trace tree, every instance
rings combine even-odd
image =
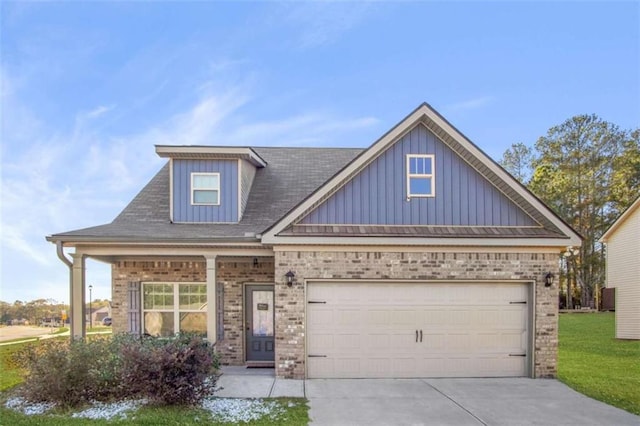
[[[516,178],[517,180],[526,185],[531,177],[532,171],[532,166],[533,154],[531,149],[522,143],[519,142],[512,145],[503,155],[500,165]]]
[[[594,115],[578,115],[549,130],[546,135],[538,139],[533,150],[516,143],[505,152],[501,164],[516,177],[520,177],[524,184],[585,238],[574,265],[575,278],[581,291],[581,304],[586,307],[593,299],[593,292],[596,285],[604,282],[604,251],[598,240],[618,216],[640,193],[640,130],[624,131]],[[533,170],[527,181],[526,170]]]

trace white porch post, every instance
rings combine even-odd
[[[71,277],[71,288],[70,313],[71,317],[70,328],[70,334],[73,339],[78,339],[86,337],[85,306],[85,256],[81,253],[72,253],[73,263]]]
[[[216,281],[216,255],[205,255],[206,263],[206,277],[207,299],[207,338],[211,343],[215,343],[217,340],[217,311],[216,306],[217,302]]]

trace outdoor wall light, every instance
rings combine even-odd
[[[289,270],[285,275],[287,284],[288,287],[292,287],[295,278],[295,274],[293,271]]]
[[[554,275],[550,272],[548,272],[545,276],[545,286],[547,287],[551,287],[553,283],[554,277]]]
[[[258,267],[259,263],[259,262],[257,257],[254,257],[253,260],[253,266],[254,268]]]

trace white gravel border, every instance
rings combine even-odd
[[[213,398],[207,398],[201,403],[201,407],[210,412],[211,416],[214,421],[237,423],[243,422],[246,423],[267,417],[274,421],[279,419],[286,411],[278,401],[264,401],[260,399]]]
[[[93,402],[91,407],[79,412],[73,413],[71,417],[76,418],[99,419],[103,419],[110,420],[116,418],[123,420],[126,419],[129,412],[135,412],[139,408],[147,403],[147,401],[143,399],[139,400],[131,400],[115,402],[111,403]]]
[[[212,420],[221,422],[240,423],[246,423],[266,418],[277,422],[286,412],[285,407],[279,401],[266,401],[259,399],[226,398],[208,397],[201,402],[200,407],[209,412]],[[147,400],[142,399],[138,400],[127,400],[110,403],[94,402],[86,409],[70,414],[74,418],[99,419],[109,420],[114,419],[126,420],[130,414],[134,414],[139,408],[147,404]],[[57,405],[53,403],[38,403],[30,402],[21,397],[12,397],[6,401],[5,407],[29,416],[45,414]],[[286,407],[290,408],[296,405],[290,401]]]

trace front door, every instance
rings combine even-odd
[[[245,289],[246,347],[246,357],[247,361],[274,362],[274,290],[273,285],[248,285]]]

